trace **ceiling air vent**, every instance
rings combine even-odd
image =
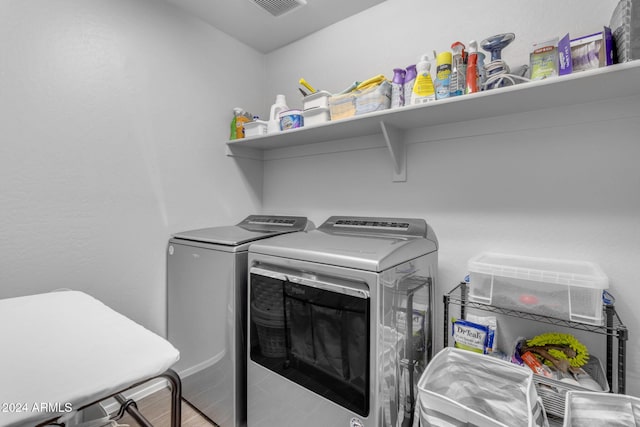
[[[250,0],[254,3],[274,16],[280,16],[284,14],[292,11],[298,8],[307,4],[307,0]]]

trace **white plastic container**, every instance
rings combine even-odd
[[[329,104],[329,97],[332,95],[326,91],[319,91],[312,94],[308,95],[303,98],[303,110],[306,110],[314,108],[328,108]]]
[[[244,124],[245,138],[266,135],[267,133],[267,121],[256,120],[256,121],[249,122]]]
[[[469,288],[469,301],[476,302],[593,325],[603,325],[602,292],[609,287],[608,278],[597,264],[581,261],[539,258],[484,252],[470,259],[468,263],[470,281]]]
[[[464,350],[448,347],[436,354],[427,366],[418,383],[418,400],[416,404],[416,412],[422,426],[454,426],[469,425],[485,427],[540,426],[549,426],[546,416],[533,382],[533,373],[530,369],[492,357]]]
[[[303,111],[304,122],[305,126],[314,125],[324,123],[330,121],[330,115],[328,107],[317,107],[310,109]]]
[[[302,111],[295,109],[290,109],[279,113],[280,123],[280,130],[284,131],[303,127],[304,123],[304,119],[302,115]]]

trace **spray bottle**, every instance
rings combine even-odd
[[[465,93],[474,93],[479,91],[478,78],[478,54],[477,50],[478,48],[477,41],[471,40],[469,43],[469,51],[467,68],[466,73],[466,86]]]
[[[448,50],[437,55],[437,62],[435,86],[436,90],[436,99],[442,99],[450,96],[450,84],[452,61],[452,53]]]
[[[416,65],[407,66],[404,83],[404,99],[405,105],[409,105],[411,102],[412,92],[416,77],[417,74]]]
[[[286,103],[285,95],[277,94],[275,103],[271,106],[268,124],[267,125],[267,133],[274,133],[280,131],[280,125],[279,112],[285,111],[289,109]]]
[[[252,119],[250,114],[239,107],[233,108],[233,118],[231,122],[230,135],[230,140],[245,138],[244,129],[244,124],[251,121]]]
[[[453,52],[452,65],[452,71],[450,85],[450,97],[462,95],[465,93],[466,70],[467,66],[465,62],[465,45],[458,41],[452,44],[451,48]]]
[[[394,73],[393,79],[391,85],[392,89],[391,98],[391,108],[401,107],[405,105],[404,89],[404,85],[406,70],[399,68],[393,69]]]
[[[430,68],[431,64],[428,59],[428,57],[425,53],[420,59],[420,60],[416,66],[417,72],[415,83],[413,87],[411,99],[411,105],[420,104],[436,100],[433,82],[430,73]]]

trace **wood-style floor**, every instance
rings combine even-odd
[[[170,427],[171,406],[170,401],[170,391],[167,389],[163,389],[137,401],[137,406],[139,410],[148,421],[155,427]],[[217,425],[209,421],[189,405],[183,401],[182,406],[182,427],[217,427]],[[130,415],[126,414],[118,423],[120,425],[127,424],[132,427],[139,427],[139,425]]]

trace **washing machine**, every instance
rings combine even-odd
[[[248,427],[298,426],[316,427],[411,426],[417,394],[417,383],[433,353],[434,289],[436,283],[438,243],[432,228],[422,219],[334,216],[325,221],[318,229],[275,237],[252,243],[249,249],[249,267],[247,383],[247,423]]]
[[[246,350],[247,250],[251,242],[282,234],[305,230],[313,225],[304,217],[251,215],[236,225],[207,228],[176,233],[169,239],[167,257],[168,316],[168,340],[179,349],[181,358],[174,368],[181,377],[183,398],[220,427],[246,426]]]

